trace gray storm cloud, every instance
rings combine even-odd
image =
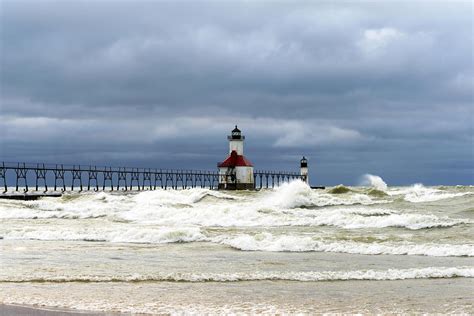
[[[296,169],[300,155],[310,156],[312,179],[323,184],[356,183],[359,176],[366,173],[380,174],[390,185],[423,182],[429,184],[473,183],[473,91],[474,83],[471,2],[384,1],[378,2],[238,2],[68,1],[18,1],[2,0],[1,4],[0,107],[0,157],[5,160],[91,163],[212,169],[226,154],[226,135],[237,123],[247,136],[246,153],[259,169]]]

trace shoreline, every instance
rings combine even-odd
[[[104,316],[108,315],[111,316],[124,315],[123,313],[109,312],[96,312],[63,308],[56,307],[40,306],[31,305],[13,304],[8,304],[0,303],[0,316],[7,316],[11,315],[24,316]]]
[[[43,284],[32,287],[28,284],[5,284],[4,293],[8,293],[9,304],[0,304],[0,315],[51,316],[71,316],[136,315],[203,314],[310,314],[336,313],[343,314],[470,314],[474,301],[470,295],[474,280],[469,278],[458,279],[426,279],[383,281],[306,282],[264,281],[247,281],[234,283],[214,282],[183,283],[177,282],[150,282],[145,285],[132,283],[105,284],[97,283]],[[51,308],[42,304],[55,304]],[[8,300],[0,297],[3,302]]]

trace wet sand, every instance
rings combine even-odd
[[[474,280],[469,278],[456,278],[452,279],[432,279],[385,281],[288,282],[284,281],[221,282],[145,282],[129,283],[121,282],[93,283],[83,282],[27,284],[3,284],[2,287],[7,295],[0,295],[0,300],[4,302],[17,302],[23,304],[46,304],[52,306],[70,307],[71,311],[51,308],[28,309],[22,305],[16,310],[4,305],[0,309],[0,315],[119,315],[123,313],[154,314],[158,315],[190,313],[201,314],[217,314],[240,313],[248,314],[347,313],[378,314],[432,313],[451,314],[472,314],[474,303],[471,293],[474,285]],[[11,311],[24,313],[7,313]]]
[[[69,310],[56,308],[40,307],[35,306],[15,305],[10,305],[0,304],[0,316],[8,316],[12,315],[21,316],[79,316],[118,315],[117,313],[97,313],[86,311]]]

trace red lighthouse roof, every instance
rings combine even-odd
[[[218,164],[218,167],[242,167],[246,166],[249,167],[253,167],[252,163],[242,155],[238,155],[236,151],[235,150],[231,152],[231,153],[224,161]]]

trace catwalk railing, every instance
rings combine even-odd
[[[212,189],[218,188],[219,180],[224,181],[228,175],[220,174],[216,171],[189,170],[179,169],[163,169],[116,167],[73,165],[58,164],[4,162],[0,164],[0,183],[4,189],[3,193],[10,191],[22,192],[35,191],[65,191],[78,189],[79,191],[122,190],[154,190],[158,188],[167,189],[207,188]],[[284,182],[303,178],[299,174],[292,172],[254,171],[255,189],[269,188],[277,186]]]

